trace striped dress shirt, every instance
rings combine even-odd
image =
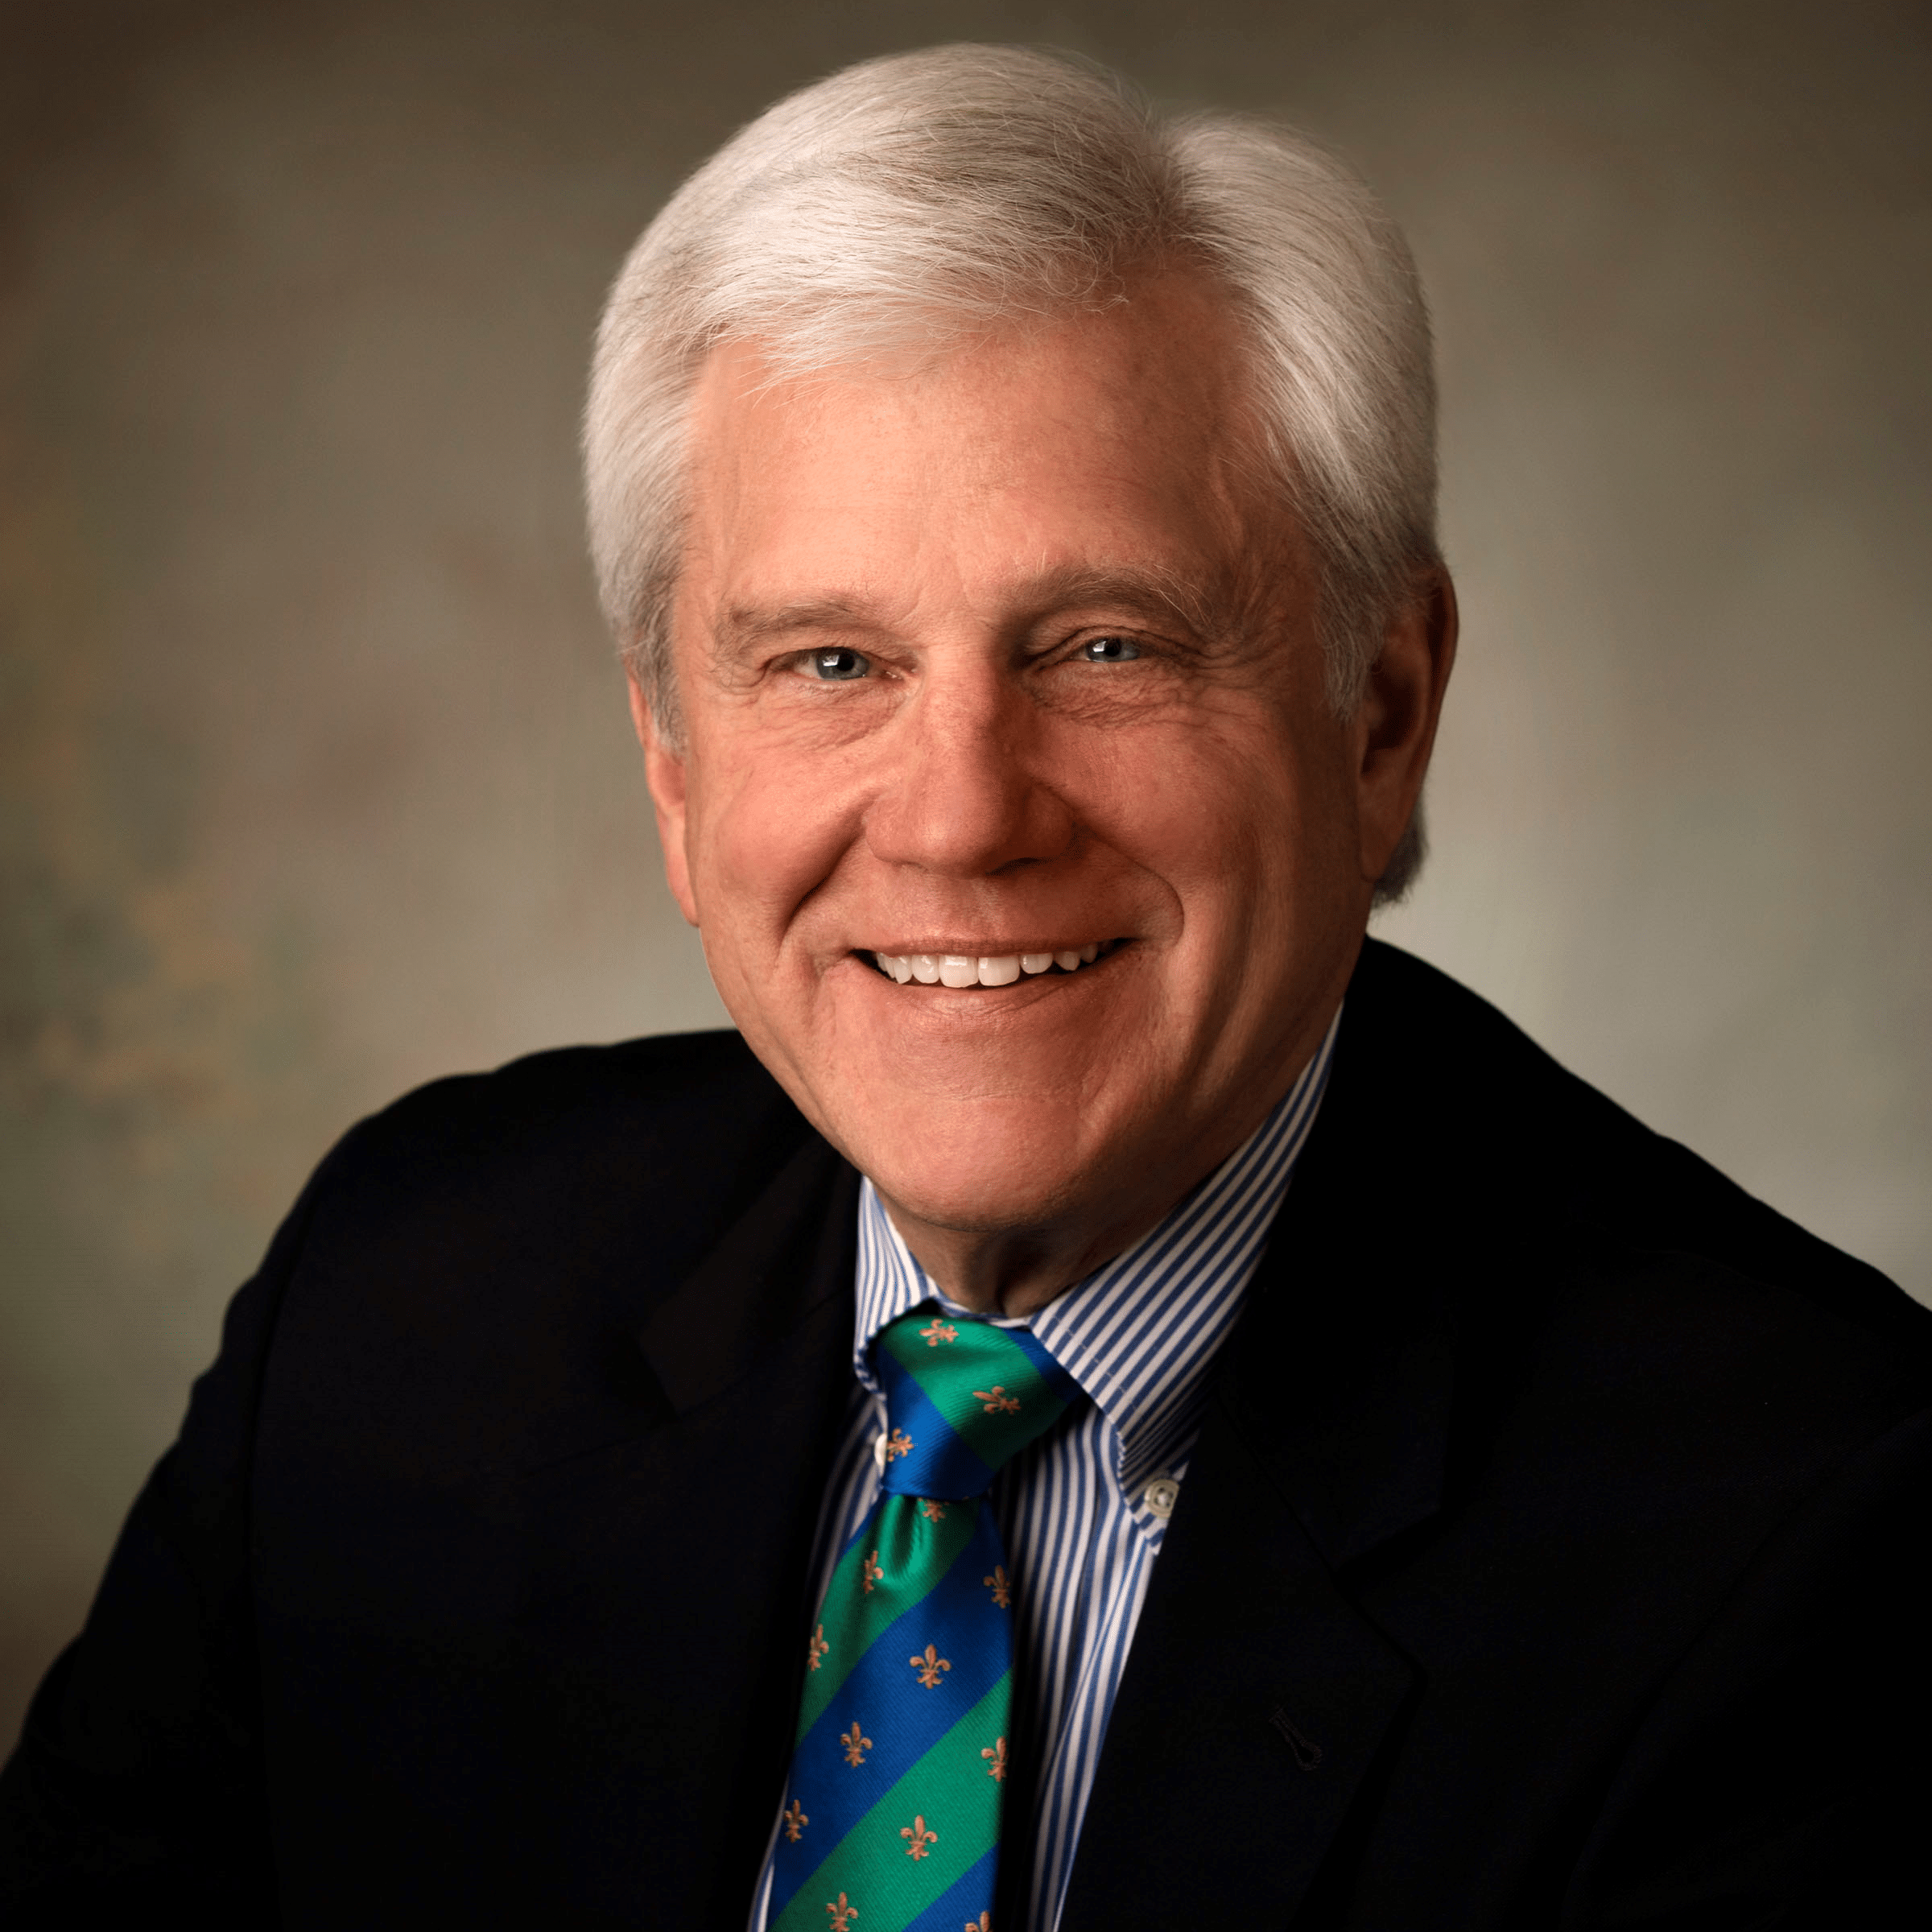
[[[1312,1061],[1253,1136],[1141,1241],[1028,1317],[1001,1324],[1028,1327],[1091,1398],[1001,1469],[990,1495],[1015,1593],[1015,1742],[1035,1776],[1012,1791],[1001,1858],[1027,1872],[1022,1932],[1055,1932],[1108,1718],[1166,1523],[1199,1434],[1210,1368],[1239,1314],[1326,1086],[1339,1013]],[[956,1316],[971,1314],[938,1291],[904,1244],[868,1179],[858,1207],[854,1394],[819,1528],[814,1563],[821,1596],[844,1547],[865,1525],[878,1494],[874,1446],[885,1426],[885,1401],[869,1360],[873,1338],[891,1321],[931,1300]],[[750,1932],[765,1932],[773,1872],[769,1852],[750,1919]]]

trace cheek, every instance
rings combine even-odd
[[[1299,742],[1271,717],[1180,731],[1158,745],[1142,744],[1111,774],[1109,815],[1134,857],[1176,891],[1193,937],[1203,942],[1232,925],[1253,930],[1273,923],[1303,896],[1341,848],[1332,764],[1323,745]]]
[[[691,855],[703,926],[709,944],[731,934],[774,945],[801,902],[826,878],[853,838],[852,815],[836,786],[816,781],[779,746],[741,737],[693,747],[687,845]]]

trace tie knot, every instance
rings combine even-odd
[[[930,1303],[886,1326],[879,1334],[874,1350],[874,1369],[887,1396],[888,1418],[881,1482],[890,1492],[962,1501],[984,1492],[1004,1462],[1050,1427],[1080,1394],[1077,1386],[1030,1331],[943,1314]]]

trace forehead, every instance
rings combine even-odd
[[[757,342],[730,343],[712,353],[694,397],[687,571],[695,591],[731,602],[835,594],[909,597],[914,575],[927,593],[1130,565],[1208,587],[1255,553],[1256,520],[1282,520],[1262,506],[1238,334],[1209,289],[1175,276],[1106,310],[952,346],[925,359],[791,375]]]

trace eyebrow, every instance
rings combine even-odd
[[[1216,614],[1217,602],[1183,575],[1157,566],[1117,567],[1069,565],[1041,573],[1014,586],[1006,599],[1014,623],[1022,626],[1067,607],[1100,605],[1124,607],[1178,621],[1203,639],[1224,626],[1226,617]],[[836,594],[769,606],[737,603],[724,610],[713,630],[713,649],[720,657],[772,638],[813,631],[890,633],[896,628],[883,621],[874,606],[859,597]]]
[[[741,604],[729,606],[717,621],[714,632],[717,649],[728,651],[733,646],[804,630],[832,629],[876,630],[886,628],[861,600],[834,596],[766,607]]]
[[[1183,574],[1157,565],[1125,567],[1070,566],[1050,572],[1029,583],[1023,601],[1039,613],[1088,604],[1125,606],[1175,619],[1203,638],[1222,627],[1214,600]]]

